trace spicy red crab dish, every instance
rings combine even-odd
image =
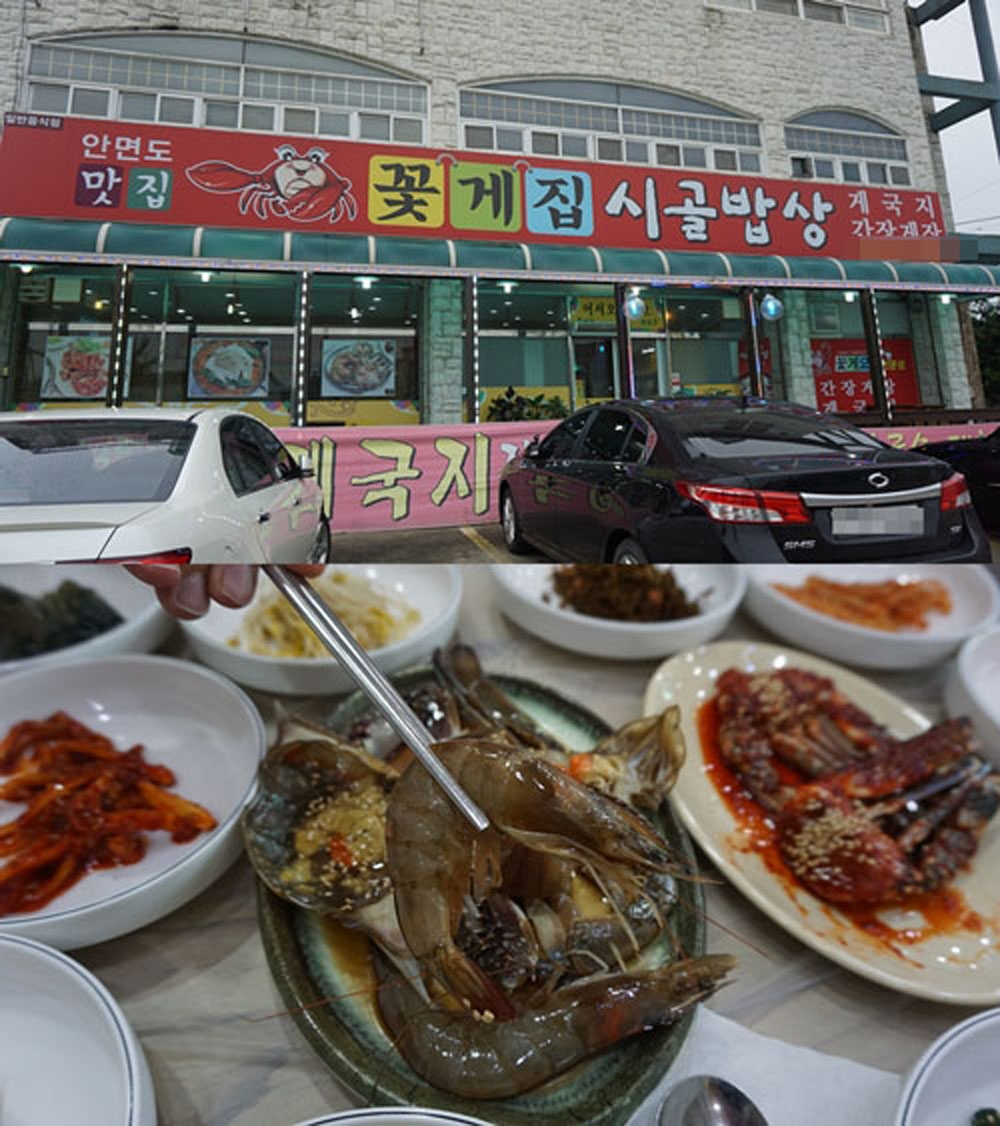
[[[729,668],[718,677],[715,696],[703,703],[698,719],[703,751],[711,780],[743,829],[750,847],[762,855],[771,871],[788,877],[820,899],[844,909],[870,909],[900,903],[943,889],[973,858],[985,828],[1000,807],[1000,776],[984,758],[970,721],[951,718],[911,738],[899,739],[839,691],[830,678],[797,667],[755,672]]]

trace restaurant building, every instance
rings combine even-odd
[[[958,260],[939,145],[927,126],[907,8],[893,0],[673,0],[629,15],[592,0],[544,5],[476,0],[247,1],[227,9],[194,0],[131,4],[126,12],[89,0],[46,0],[7,22],[0,72],[0,405],[11,410],[100,401],[111,405],[239,402],[278,427],[447,427],[482,422],[506,388],[573,406],[621,395],[767,394],[898,429],[988,418],[964,302],[1000,293],[1000,266]]]

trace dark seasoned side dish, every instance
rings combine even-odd
[[[123,622],[122,616],[94,591],[67,579],[56,589],[37,598],[0,586],[0,660],[14,660],[33,656],[79,643],[110,629]]]
[[[649,565],[576,564],[555,567],[553,573],[553,589],[561,604],[585,615],[628,622],[653,622],[673,620],[694,616],[700,612],[697,604],[689,600],[671,570]]]

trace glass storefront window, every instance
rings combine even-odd
[[[875,402],[870,373],[870,358],[864,323],[861,295],[853,291],[818,291],[809,291],[801,296],[804,306],[803,343],[808,340],[811,379],[816,409],[829,413],[861,413],[874,409]],[[794,398],[801,402],[807,401],[801,393]],[[790,312],[786,302],[786,318]]]
[[[364,276],[316,276],[312,279],[310,308],[311,330],[307,384],[307,421],[315,423],[357,422],[390,424],[419,421],[419,385],[416,329],[422,307],[424,283],[420,280]]]
[[[103,403],[107,396],[116,271],[113,266],[32,265],[6,266],[0,296],[0,353],[9,376],[2,380],[4,410],[20,404],[84,401]]]
[[[485,417],[491,401],[512,386],[515,393],[530,397],[557,397],[570,404],[570,352],[567,328],[567,291],[573,287],[549,283],[533,283],[487,280],[480,283],[478,293],[479,325],[479,377],[481,417]]]
[[[205,400],[263,400],[289,402],[291,397],[299,275],[291,273],[230,272],[139,268],[132,275],[124,398],[127,402],[156,404]]]
[[[646,307],[642,315],[629,321],[632,369],[637,397],[733,395],[740,392],[740,377],[746,356],[745,327],[739,296],[735,294],[677,289],[666,290],[658,287],[638,291]]]
[[[887,400],[894,411],[917,407],[964,406],[968,403],[956,401],[951,392],[951,373],[956,361],[962,363],[962,344],[956,304],[949,301],[941,302],[939,295],[878,292],[875,297],[881,334]]]

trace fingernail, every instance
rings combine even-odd
[[[209,603],[206,579],[204,572],[199,570],[184,571],[175,590],[173,600],[179,610],[197,616],[204,614],[208,608]]]
[[[237,606],[241,606],[249,602],[254,592],[256,577],[254,570],[250,566],[238,565],[223,565],[220,577],[220,595],[226,602],[230,602]]]

